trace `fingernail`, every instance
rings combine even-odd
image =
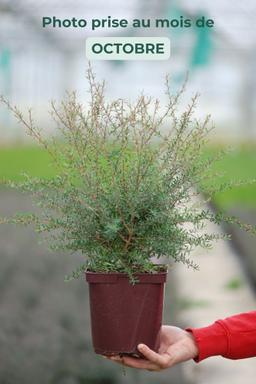
[[[139,344],[138,347],[139,350],[143,350],[144,349],[144,345],[143,344]]]

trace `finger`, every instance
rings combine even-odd
[[[115,363],[117,363],[123,365],[123,361],[121,357],[119,356],[110,356],[109,355],[108,360],[110,360]]]
[[[129,367],[140,369],[145,369],[153,371],[157,371],[159,370],[159,366],[149,361],[142,359],[126,356],[122,358],[123,364]]]
[[[167,354],[160,355],[152,350],[147,346],[144,344],[139,344],[138,346],[138,350],[152,363],[156,365],[161,368],[167,368],[170,364],[171,356],[170,356]]]
[[[149,361],[142,359],[125,356],[126,357],[115,356],[111,356],[113,357],[109,357],[110,360],[117,363],[133,368],[141,369],[145,369],[154,371],[158,371],[159,369],[159,367],[155,364]]]
[[[108,356],[108,360],[110,360],[117,363],[123,364],[123,357],[122,357],[118,355],[111,355],[113,356]]]

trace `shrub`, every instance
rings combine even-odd
[[[227,236],[219,233],[209,233],[205,231],[207,220],[219,224],[223,221],[235,221],[246,229],[253,229],[240,223],[234,218],[214,213],[204,205],[200,205],[196,196],[203,193],[208,200],[217,190],[214,184],[210,187],[205,181],[212,178],[211,165],[215,158],[206,158],[201,156],[208,138],[210,117],[206,116],[204,120],[199,120],[193,117],[199,95],[192,97],[191,102],[182,113],[176,111],[185,86],[175,95],[171,95],[168,77],[166,82],[167,105],[162,109],[158,100],[141,94],[134,103],[121,99],[105,101],[105,82],[97,82],[90,66],[87,73],[90,90],[90,102],[86,107],[78,101],[75,93],[68,94],[65,100],[58,106],[52,101],[52,116],[57,125],[59,135],[47,139],[35,125],[30,110],[26,119],[18,108],[11,105],[3,96],[1,100],[26,128],[28,134],[48,151],[59,174],[52,179],[34,178],[27,175],[25,181],[14,183],[6,181],[9,186],[31,193],[41,209],[41,214],[21,213],[1,221],[27,225],[33,223],[37,232],[48,234],[51,249],[58,250],[79,251],[85,256],[85,263],[72,273],[75,278],[84,270],[107,272],[112,271],[128,273],[132,277],[135,272],[155,272],[158,268],[151,258],[165,257],[169,261],[182,262],[194,268],[198,267],[189,257],[192,250],[197,247],[209,248],[214,241]],[[225,184],[218,189],[223,189],[230,186]]]

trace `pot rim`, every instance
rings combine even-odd
[[[117,283],[119,279],[124,279],[129,280],[129,276],[127,273],[117,272],[94,272],[86,269],[85,273],[85,277],[87,282],[90,283]],[[136,272],[132,275],[136,278],[137,276],[140,280],[136,283],[162,283],[166,281],[167,273],[168,275],[168,270],[166,265],[163,265],[165,268],[165,270],[161,270],[156,272],[142,272],[136,273]]]

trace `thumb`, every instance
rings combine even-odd
[[[138,350],[151,362],[157,365],[162,368],[167,366],[170,358],[170,356],[166,355],[161,355],[157,353],[152,350],[147,346],[144,344],[139,344],[138,346]]]

